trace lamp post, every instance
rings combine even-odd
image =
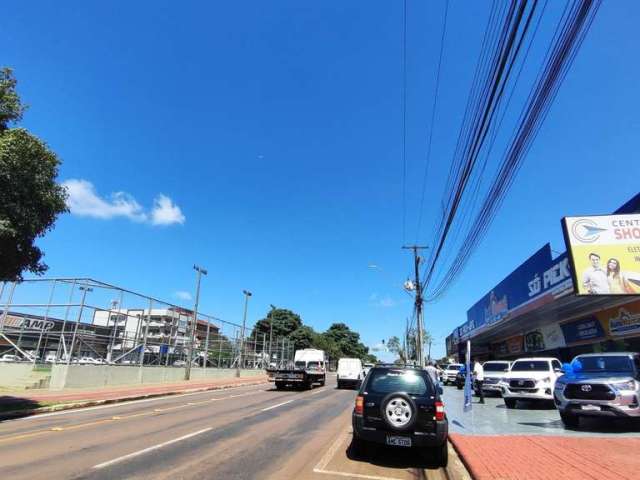
[[[268,368],[271,364],[272,358],[272,339],[273,321],[274,313],[276,309],[276,307],[272,304],[269,306],[271,307],[270,324],[269,346],[269,361]]]
[[[68,365],[71,363],[75,342],[79,325],[82,315],[85,303],[86,295],[88,292],[92,292],[93,288],[85,286],[80,286],[79,288],[82,292],[81,303],[79,312],[74,331],[72,338],[70,349],[68,353],[67,364]]]
[[[190,380],[191,368],[191,364],[193,355],[195,340],[195,334],[196,328],[199,299],[201,276],[202,274],[207,275],[208,271],[196,265],[192,266],[197,273],[196,291],[193,321],[191,327],[189,347],[187,362],[185,366],[185,380]]]
[[[236,377],[240,377],[240,369],[243,362],[244,346],[244,341],[246,324],[246,320],[248,304],[249,297],[253,294],[247,290],[243,290],[243,294],[245,295],[245,302],[243,320],[242,328],[241,333],[241,339],[239,356],[239,360],[236,367]]]

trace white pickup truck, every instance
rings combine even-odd
[[[549,357],[541,357],[539,358],[522,358],[515,361],[511,366],[510,370],[504,374],[503,378],[500,385],[504,402],[507,408],[515,408],[518,400],[525,400],[541,402],[553,402],[553,392],[557,378],[562,375],[561,364],[558,359]]]

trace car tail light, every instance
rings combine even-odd
[[[355,402],[355,414],[359,415],[363,415],[364,405],[364,397],[362,396],[357,396]]]
[[[436,421],[443,421],[445,417],[444,405],[442,402],[438,401],[436,402],[435,403],[435,408],[436,412],[435,413],[435,417]]]

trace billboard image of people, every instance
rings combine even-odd
[[[611,215],[580,217],[565,217],[562,222],[564,233],[574,272],[574,282],[576,293],[580,295],[640,295],[640,214],[629,214],[627,215]]]

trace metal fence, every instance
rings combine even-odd
[[[271,336],[266,333],[259,334],[248,327],[243,337],[242,326],[198,311],[196,324],[193,330],[194,313],[191,309],[89,278],[54,278],[50,279],[31,279],[18,283],[0,283],[0,359],[44,363],[64,363],[132,365],[185,367],[190,361],[192,366],[227,368],[264,368],[286,364],[293,358],[293,345],[288,338]]]

